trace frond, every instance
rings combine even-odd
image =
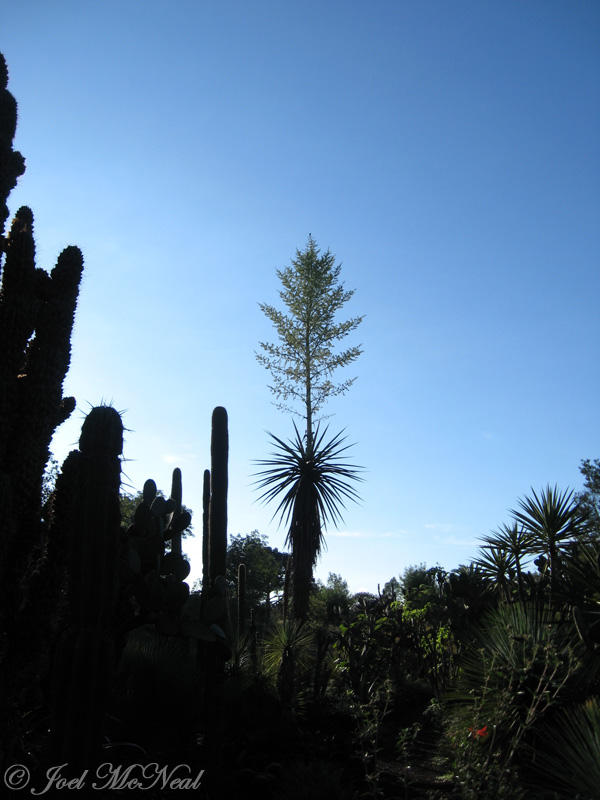
[[[273,434],[268,434],[276,447],[271,458],[255,462],[267,468],[256,473],[255,484],[259,490],[264,490],[258,499],[268,503],[279,500],[272,518],[280,516],[280,524],[289,524],[293,515],[299,520],[302,505],[306,512],[312,504],[318,508],[320,519],[324,526],[330,523],[336,524],[342,520],[341,512],[347,500],[358,502],[361,498],[350,482],[363,480],[359,473],[362,468],[343,459],[343,455],[352,445],[344,444],[343,430],[326,442],[327,427],[322,431],[317,424],[311,449],[306,448],[305,442],[294,421],[295,436],[288,443]],[[297,513],[293,508],[298,504]]]
[[[547,544],[561,542],[572,538],[581,532],[581,528],[586,516],[581,510],[573,496],[573,492],[568,490],[560,491],[557,486],[552,487],[548,485],[539,495],[532,489],[532,496],[527,496],[519,501],[520,510],[511,510],[516,522],[521,524],[530,535],[539,541]]]
[[[502,524],[497,531],[494,531],[489,535],[482,537],[482,541],[491,546],[507,550],[517,558],[524,554],[531,552],[532,536],[523,525],[515,521],[512,526],[506,524]]]
[[[513,554],[509,551],[503,548],[488,545],[488,546],[481,548],[481,555],[476,559],[475,563],[487,577],[495,581],[499,584],[505,584],[510,580],[514,572],[516,565],[516,560]]]

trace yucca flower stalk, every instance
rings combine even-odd
[[[342,454],[353,445],[344,445],[343,431],[326,441],[327,428],[321,431],[318,425],[311,440],[308,444],[294,423],[295,437],[288,442],[268,433],[275,447],[271,458],[255,462],[266,468],[257,473],[256,488],[265,490],[258,498],[268,503],[280,499],[272,518],[280,516],[280,523],[289,526],[285,544],[291,548],[293,616],[302,621],[307,617],[313,569],[325,543],[323,531],[328,523],[337,524],[342,521],[341,511],[345,506],[345,500],[357,501],[361,498],[349,482],[362,480],[358,473],[361,468],[344,460]]]

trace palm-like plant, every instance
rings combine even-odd
[[[503,523],[496,532],[482,538],[486,545],[503,550],[510,554],[514,561],[514,567],[517,576],[519,596],[521,602],[525,603],[525,597],[522,570],[522,558],[531,552],[532,540],[531,534],[526,530],[524,526],[514,522],[512,526]]]
[[[516,563],[514,555],[507,549],[503,547],[490,545],[481,548],[481,555],[475,560],[475,564],[479,567],[485,577],[492,581],[494,587],[506,601],[510,596],[510,585],[514,575]]]
[[[539,495],[532,488],[532,497],[527,496],[519,502],[520,509],[511,511],[517,523],[520,523],[531,537],[533,549],[542,552],[548,559],[550,571],[550,594],[552,599],[555,595],[560,566],[560,545],[573,540],[582,533],[586,515],[574,497],[572,491],[559,491],[557,485],[553,488],[548,485]]]
[[[341,522],[341,509],[345,507],[345,500],[359,501],[359,496],[349,482],[362,480],[358,473],[361,468],[343,460],[342,455],[352,445],[345,445],[342,431],[326,442],[327,427],[321,432],[318,425],[311,442],[307,444],[294,423],[295,437],[288,443],[269,433],[275,447],[272,458],[256,462],[267,468],[257,473],[257,488],[266,490],[258,498],[268,503],[281,498],[273,516],[280,515],[280,522],[289,526],[286,542],[291,548],[293,614],[299,620],[306,619],[313,568],[324,545],[323,529],[330,522],[334,524]]]
[[[275,680],[280,699],[287,707],[296,699],[296,676],[298,668],[302,671],[306,666],[312,637],[312,633],[300,622],[293,620],[284,620],[276,624],[265,642],[264,655],[264,664],[267,674],[272,676]]]

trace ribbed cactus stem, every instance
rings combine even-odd
[[[92,410],[84,422],[80,439],[80,450],[72,460],[76,473],[76,494],[73,498],[71,517],[65,520],[71,551],[69,565],[68,626],[57,649],[54,673],[53,723],[55,757],[68,762],[70,770],[77,771],[90,766],[99,752],[102,741],[105,709],[114,657],[113,626],[118,587],[120,520],[119,499],[120,477],[120,455],[122,451],[123,427],[118,411],[109,407],[97,407]]]
[[[24,159],[20,153],[13,150],[12,143],[16,131],[17,117],[17,106],[14,96],[7,90],[8,78],[8,70],[4,57],[0,53],[0,195],[0,238],[4,232],[4,226],[9,213],[6,201],[10,193],[15,186],[18,177],[24,173],[25,167]]]
[[[237,603],[237,613],[238,635],[239,640],[244,635],[246,618],[246,565],[242,563],[238,567],[238,580]]]
[[[210,580],[211,586],[219,575],[225,576],[226,570],[227,528],[228,453],[228,436],[227,413],[224,407],[216,407],[213,412],[212,419],[211,452],[211,483],[209,517],[209,558]]]
[[[107,406],[100,406],[92,409],[83,423],[79,444],[81,457],[79,495],[77,499],[78,529],[73,531],[71,575],[71,607],[82,624],[89,624],[109,628],[112,624],[112,614],[116,597],[120,515],[119,495],[121,470],[119,457],[123,446],[123,424],[120,416],[114,408]]]
[[[28,342],[24,355],[23,373],[18,382],[18,412],[14,420],[14,429],[10,447],[16,459],[15,469],[23,486],[23,503],[28,506],[30,497],[39,492],[43,470],[48,459],[48,448],[56,426],[66,419],[70,412],[63,402],[62,385],[69,367],[71,352],[70,340],[83,265],[83,257],[78,247],[68,247],[61,253],[49,278],[43,271],[36,271],[36,282],[43,285],[43,299],[36,318],[34,337]],[[74,407],[74,401],[69,401],[70,410]]]
[[[1,537],[8,556],[1,559],[4,567],[9,559],[16,573],[24,574],[39,539],[42,476],[49,456],[49,445],[57,425],[66,419],[75,405],[72,399],[62,397],[62,385],[70,362],[70,339],[83,263],[80,251],[74,247],[67,248],[60,256],[50,278],[43,270],[34,270],[31,213],[28,209],[21,209],[14,223],[22,227],[15,239],[17,264],[13,266],[13,236],[9,241],[2,293],[0,297],[0,339],[6,343],[7,362],[0,358],[0,454],[0,470],[12,475],[12,508],[17,519],[12,531]],[[16,269],[22,272],[18,278],[12,274]],[[27,319],[27,314],[34,314],[34,321]],[[36,333],[30,338],[34,325]],[[10,601],[3,606],[11,607]]]
[[[0,258],[3,284],[0,289],[0,509],[0,647],[3,665],[0,669],[0,716],[3,721],[0,737],[0,752],[11,753],[22,729],[10,721],[23,717],[23,699],[28,691],[39,692],[40,669],[36,669],[48,656],[50,628],[57,620],[56,610],[65,573],[65,539],[56,530],[50,543],[47,522],[41,515],[42,478],[49,455],[49,446],[56,427],[68,417],[75,405],[73,398],[62,398],[62,384],[70,361],[70,341],[83,258],[78,248],[70,247],[62,253],[51,275],[36,267],[32,211],[24,206],[18,210],[8,238],[3,235],[8,214],[7,197],[25,168],[24,159],[12,146],[17,120],[17,104],[7,88],[8,73],[4,59],[0,54]],[[44,607],[37,614],[38,603]]]
[[[206,469],[203,475],[203,506],[202,529],[202,586],[203,592],[208,590],[210,582],[210,577],[209,559],[210,555],[209,538],[209,519],[210,497],[210,470]]]
[[[147,479],[144,484],[142,492],[143,503],[149,507],[157,496],[157,485],[153,479]]]
[[[181,514],[182,508],[182,476],[180,468],[174,468],[172,475],[172,479],[171,498],[174,503],[174,508],[173,515],[175,519]],[[171,540],[171,553],[181,557],[182,551],[182,542],[181,544],[182,535],[180,530],[174,530]]]

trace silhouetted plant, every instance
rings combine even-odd
[[[500,595],[501,599],[508,601],[510,598],[510,591],[513,581],[516,569],[516,560],[512,552],[504,547],[489,544],[481,548],[481,553],[475,561],[475,565],[480,569],[483,574],[488,580],[495,591]]]
[[[519,509],[511,512],[517,522],[522,525],[531,539],[532,549],[543,554],[547,558],[550,572],[550,597],[553,602],[558,587],[561,565],[560,546],[575,539],[584,532],[584,524],[587,518],[586,514],[574,497],[572,491],[559,491],[558,487],[547,487],[538,494],[532,488],[532,494],[519,501]]]
[[[259,343],[264,353],[256,354],[257,360],[271,372],[273,383],[269,388],[276,398],[276,406],[281,410],[297,414],[305,419],[307,449],[313,447],[313,426],[317,420],[316,415],[329,397],[345,394],[356,378],[334,385],[331,379],[335,370],[353,363],[362,352],[361,346],[353,346],[341,352],[334,352],[335,343],[343,339],[360,325],[363,317],[357,317],[341,322],[335,322],[335,315],[353,295],[355,290],[346,290],[339,280],[341,266],[335,264],[335,257],[328,249],[322,256],[314,239],[309,235],[306,247],[303,251],[298,250],[290,266],[276,272],[283,286],[279,294],[290,314],[286,314],[267,304],[260,303],[259,307],[272,322],[277,332],[281,344]],[[297,401],[304,411],[298,412],[287,405],[291,401]]]
[[[289,707],[298,700],[298,687],[297,682],[298,672],[306,668],[308,663],[311,634],[310,630],[296,620],[286,620],[276,624],[265,642],[264,651],[264,663],[266,672],[274,679],[280,698],[285,707]]]
[[[17,104],[7,88],[8,74],[4,58],[0,54],[0,255],[3,259],[0,296],[0,488],[0,629],[3,633],[0,648],[0,689],[4,736],[13,741],[18,734],[21,717],[17,710],[25,694],[38,691],[40,663],[47,655],[48,635],[54,610],[52,606],[38,607],[32,599],[32,587],[41,585],[48,600],[57,598],[62,573],[47,564],[48,527],[42,519],[42,478],[49,455],[49,445],[55,430],[74,410],[75,398],[62,398],[62,384],[70,362],[70,340],[83,264],[81,252],[75,247],[68,247],[61,253],[51,274],[36,268],[32,211],[24,206],[17,211],[8,239],[3,236],[8,212],[7,197],[25,168],[23,156],[12,148],[17,118]]]
[[[520,764],[523,745],[531,742],[550,711],[563,702],[569,686],[577,683],[583,665],[581,648],[572,625],[567,622],[558,622],[549,608],[534,604],[517,603],[501,605],[487,614],[482,622],[477,643],[463,656],[457,686],[448,697],[454,742],[461,743],[468,731],[487,730],[486,747],[492,749],[478,767],[476,777],[482,790],[486,786],[488,770],[498,778],[498,768],[507,776]],[[463,768],[470,770],[468,759]]]
[[[118,588],[120,522],[119,497],[123,427],[120,416],[115,409],[106,406],[93,408],[84,421],[79,442],[80,449],[71,454],[68,468],[72,473],[71,489],[73,493],[69,511],[61,521],[69,550],[67,627],[60,638],[54,662],[52,700],[54,753],[58,763],[67,762],[69,770],[77,774],[90,767],[99,753],[102,740],[107,699],[114,666],[115,648],[113,627]],[[61,482],[57,491],[64,491],[65,485]]]
[[[296,619],[304,620],[308,614],[310,588],[313,568],[324,544],[323,528],[329,523],[340,522],[345,499],[358,501],[359,496],[349,482],[363,480],[358,474],[360,467],[343,461],[340,456],[351,446],[343,444],[342,432],[325,442],[326,428],[321,432],[317,426],[313,441],[308,447],[294,424],[295,438],[287,443],[270,433],[275,449],[272,459],[258,460],[258,464],[268,468],[257,473],[259,489],[266,489],[259,497],[266,502],[274,501],[282,495],[273,517],[280,515],[280,521],[289,526],[286,541],[291,549],[293,613]]]
[[[504,524],[490,535],[482,538],[486,543],[486,549],[492,547],[501,552],[507,553],[505,574],[510,572],[514,566],[517,578],[519,598],[524,603],[526,599],[522,568],[523,557],[530,554],[533,540],[531,535],[522,524],[515,522],[511,525]]]

